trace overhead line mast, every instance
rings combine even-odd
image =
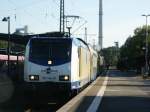
[[[99,0],[99,31],[98,44],[99,50],[101,50],[103,46],[103,36],[102,25],[103,27],[102,23],[103,9],[102,4],[102,0]]]
[[[64,33],[65,31],[65,20],[64,7],[64,0],[60,0],[60,32]]]

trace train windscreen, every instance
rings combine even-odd
[[[49,60],[53,61],[52,65],[61,64],[65,63],[71,60],[71,39],[43,39],[39,38],[41,39],[32,39],[30,43],[30,51],[29,60],[35,63],[47,65],[48,60]]]

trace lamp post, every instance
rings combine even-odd
[[[145,42],[146,40],[145,47],[145,68],[146,66],[145,71],[146,69],[145,75],[147,76],[149,71],[148,62],[148,29],[147,20],[150,15],[147,15],[143,14],[142,16],[146,17],[146,37]]]
[[[114,42],[115,44],[115,48],[116,52],[115,50],[116,61],[117,63],[119,56],[118,58],[119,54],[118,55],[119,51],[119,42]]]
[[[10,72],[10,17],[8,16],[9,17],[4,17],[2,20],[2,21],[7,22],[8,22],[8,43],[7,47],[9,48],[7,48],[8,62],[8,68],[7,72],[9,76]]]

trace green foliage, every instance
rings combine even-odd
[[[121,65],[129,69],[133,68],[134,70],[135,68],[138,69],[142,67],[140,66],[144,66],[145,61],[144,63],[145,49],[144,51],[145,47],[145,42],[146,38],[145,40],[146,34],[146,28],[144,25],[141,29],[141,27],[135,29],[134,32],[134,34],[131,38],[131,36],[127,39],[125,43],[120,49],[120,58],[119,63],[123,64]],[[150,35],[148,36],[148,40],[149,46],[150,44]],[[148,33],[150,34],[150,26],[148,26]],[[150,50],[150,46],[149,47]],[[126,63],[127,61],[127,65]]]
[[[118,48],[114,47],[107,47],[109,48],[104,48],[102,51],[103,57],[104,55],[105,63],[111,65],[116,65],[118,60]]]
[[[10,45],[11,53],[15,54],[17,52],[21,52],[25,50],[25,46],[23,45],[16,44],[14,43],[10,43]],[[7,49],[8,45],[8,43],[9,42],[5,41],[0,40],[0,49]]]
[[[5,41],[0,40],[0,48],[7,48],[7,42]]]
[[[11,43],[11,51],[14,52],[21,52],[25,50],[25,47],[26,46],[22,45]]]

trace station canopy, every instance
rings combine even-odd
[[[37,36],[38,37],[64,37],[65,35],[65,33],[55,32],[50,32],[46,33],[38,34],[26,35],[22,35],[14,34],[10,34],[10,41],[17,44],[26,45],[30,38]],[[4,33],[0,33],[0,40],[8,41],[8,39],[9,35]]]

